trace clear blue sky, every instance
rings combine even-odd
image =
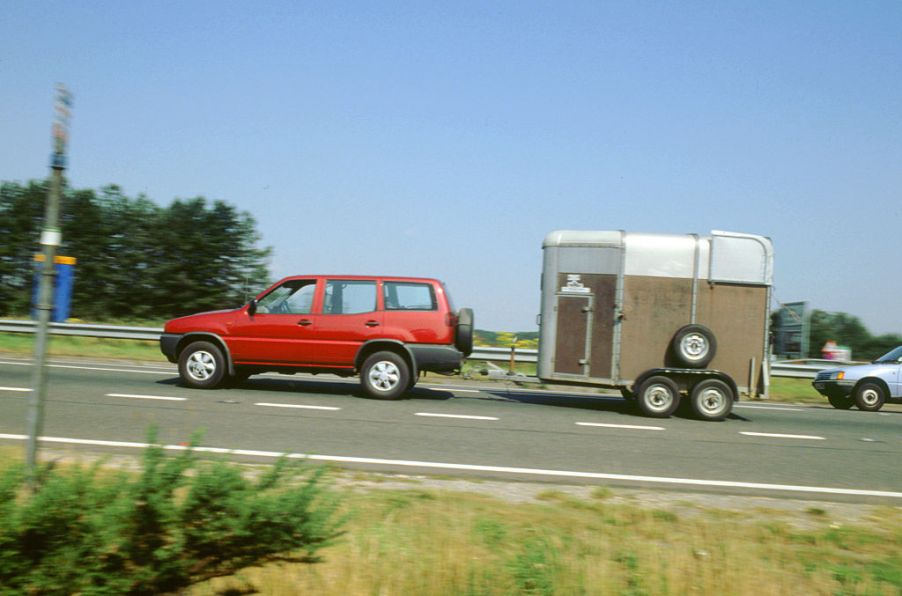
[[[78,189],[117,183],[132,197],[142,192],[160,204],[201,195],[230,202],[255,215],[265,245],[274,246],[273,275],[330,272],[437,276],[447,282],[459,306],[474,306],[479,328],[531,331],[538,308],[542,240],[548,231],[561,228],[686,233],[723,229],[771,236],[776,250],[776,298],[781,301],[808,300],[813,308],[857,314],[874,333],[902,332],[902,1],[616,2],[212,2],[115,1],[43,2],[4,0],[0,16],[0,180],[24,181],[47,176],[54,84],[64,81],[75,95],[68,176]]]

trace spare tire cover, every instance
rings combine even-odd
[[[461,308],[457,314],[457,324],[455,332],[455,347],[466,356],[472,353],[473,345],[473,327],[474,317],[473,310],[469,308]]]

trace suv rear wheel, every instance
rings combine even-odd
[[[399,355],[393,352],[381,351],[370,355],[365,361],[360,374],[362,386],[367,395],[376,399],[391,400],[400,398],[410,385],[410,370],[405,360]]]

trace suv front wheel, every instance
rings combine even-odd
[[[190,387],[204,389],[214,388],[220,384],[226,374],[226,364],[221,350],[215,344],[205,341],[196,341],[187,346],[179,356],[179,373],[184,382]]]
[[[407,389],[410,383],[410,370],[405,360],[399,355],[393,352],[383,351],[370,355],[365,361],[360,373],[361,383],[366,394],[373,398],[385,400],[392,400],[400,398]]]

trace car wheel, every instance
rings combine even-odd
[[[365,361],[360,374],[362,387],[367,395],[376,399],[391,400],[400,398],[407,389],[410,382],[410,374],[408,365],[401,356],[393,352],[383,351],[371,355]]]
[[[855,404],[855,400],[851,397],[847,396],[829,395],[827,397],[830,405],[837,409],[846,410],[850,409]]]
[[[179,357],[179,372],[182,379],[187,385],[194,388],[209,389],[217,387],[226,375],[226,365],[222,352],[219,347],[212,343],[205,341],[198,341],[192,343],[183,350]]]
[[[674,336],[670,343],[671,352],[678,364],[690,368],[704,368],[712,361],[715,355],[717,346],[715,337],[712,331],[705,326],[693,324],[680,328]]]
[[[636,393],[636,402],[641,412],[645,415],[650,417],[665,418],[671,416],[679,405],[680,398],[678,386],[672,379],[662,376],[652,376],[643,382]]]
[[[714,421],[723,420],[731,412],[734,399],[734,392],[727,383],[718,379],[706,379],[695,385],[691,391],[690,402],[693,414],[700,419]]]
[[[468,356],[472,353],[473,345],[473,333],[474,315],[472,309],[468,308],[463,308],[458,311],[455,335],[455,346],[464,356]]]
[[[877,411],[881,409],[886,399],[886,395],[883,387],[876,383],[870,382],[865,382],[857,387],[854,394],[854,401],[858,408],[863,411]]]

